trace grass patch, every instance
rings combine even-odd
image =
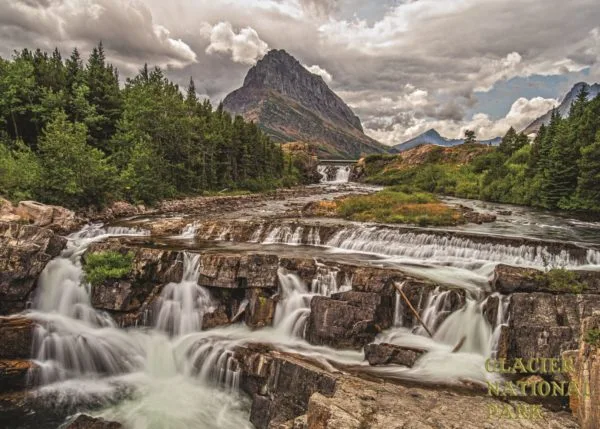
[[[345,218],[358,221],[403,224],[415,224],[421,226],[444,226],[464,223],[464,219],[459,211],[439,201],[434,195],[423,192],[408,193],[394,188],[390,188],[371,195],[355,196],[336,201],[336,210],[338,215]]]
[[[600,344],[600,329],[596,328],[594,328],[589,330],[584,334],[583,341],[593,346],[599,346]]]
[[[585,290],[586,286],[585,284],[578,281],[576,273],[562,268],[553,268],[547,272],[539,275],[538,281],[546,282],[550,290],[557,292],[580,294]]]
[[[121,279],[130,273],[133,267],[134,254],[131,252],[124,254],[113,251],[105,251],[103,252],[93,253],[86,256],[84,265],[85,277],[86,281],[93,285],[98,285],[110,279],[115,280]]]

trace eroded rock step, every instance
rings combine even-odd
[[[337,220],[319,219],[303,219],[299,220],[237,221],[233,220],[217,221],[198,221],[194,224],[189,221],[159,220],[143,226],[150,228],[153,235],[178,235],[187,226],[189,232],[198,239],[214,241],[227,241],[271,244],[275,243],[296,245],[325,246],[360,252],[375,253],[388,256],[407,256],[420,258],[435,257],[486,260],[514,265],[557,266],[600,265],[600,251],[597,246],[582,243],[482,234],[404,226],[365,225]]]

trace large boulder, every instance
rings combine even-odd
[[[66,239],[57,235],[49,229],[28,225],[13,223],[0,222],[0,316],[19,312],[25,309],[28,301],[38,278],[48,262],[53,258],[59,255],[66,243]]]
[[[0,222],[17,222],[21,220],[21,217],[15,213],[15,209],[10,201],[0,197]]]
[[[63,207],[43,204],[35,201],[21,201],[15,210],[15,213],[20,216],[22,220],[29,222],[36,226],[52,228],[56,232],[67,233],[76,229],[80,222],[77,219],[74,212]]]
[[[394,306],[392,297],[380,295],[375,293],[350,291],[334,294],[330,298],[318,296],[313,298],[311,302],[311,312],[308,320],[307,331],[307,340],[313,344],[320,345],[326,345],[337,348],[349,348],[360,349],[366,344],[373,341],[376,335],[393,324],[393,318]]]
[[[65,429],[122,429],[123,427],[120,423],[108,421],[101,418],[94,418],[90,416],[81,414],[65,427]]]
[[[509,359],[520,358],[524,359],[541,357],[550,358],[559,358],[564,351],[578,348],[580,337],[581,323],[584,318],[592,315],[594,311],[600,311],[600,295],[576,294],[565,294],[557,295],[546,293],[514,293],[512,297],[508,308],[509,318],[508,326],[502,328],[499,343],[498,357]]]
[[[321,369],[312,364],[287,354],[274,351],[267,351],[264,346],[253,345],[248,347],[239,347],[234,356],[239,360],[242,375],[241,385],[253,398],[250,419],[257,429],[264,429],[276,427],[281,424],[294,419],[306,413],[311,395],[318,392],[326,397],[332,396],[336,388],[337,376]]]
[[[408,347],[385,343],[372,343],[365,346],[365,358],[372,366],[395,364],[409,367],[413,367],[416,362],[427,350]]]
[[[2,340],[0,347],[0,359],[6,359],[10,360],[19,359],[27,359],[31,358],[33,340],[34,338],[35,323],[31,320],[23,317],[0,317],[0,337]]]

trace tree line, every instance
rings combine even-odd
[[[246,122],[240,117],[232,118],[220,105],[214,110],[209,100],[199,100],[192,78],[185,93],[165,76],[161,68],[144,66],[135,77],[127,79],[121,86],[117,69],[107,62],[101,42],[84,62],[76,48],[65,61],[57,48],[52,53],[23,49],[8,60],[0,58],[0,194],[13,200],[32,199],[71,207],[100,206],[117,199],[124,199],[134,202],[153,203],[161,199],[226,189],[264,190],[277,186],[295,184],[299,179],[298,167],[253,123]]]
[[[409,191],[414,189],[475,199],[532,206],[552,210],[560,209],[600,213],[600,96],[588,101],[588,94],[584,87],[572,104],[569,115],[564,118],[554,109],[549,125],[542,125],[533,141],[523,134],[510,128],[497,148],[488,147],[475,143],[475,133],[467,130],[465,144],[453,148],[448,154],[443,147],[433,147],[422,162],[414,167],[397,162],[403,156],[371,156],[366,158],[367,182],[385,185],[399,185]]]
[[[588,101],[588,91],[583,87],[571,106],[569,116],[562,118],[556,109],[552,113],[550,124],[542,125],[531,145],[526,135],[516,133],[511,127],[503,139],[498,150],[475,160],[472,167],[474,172],[484,172],[481,181],[481,198],[490,200],[529,205],[549,209],[578,210],[600,212],[600,96]]]

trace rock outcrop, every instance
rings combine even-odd
[[[235,357],[240,364],[241,376],[241,387],[253,397],[250,420],[258,429],[275,428],[280,424],[296,418],[306,413],[311,395],[317,392],[327,398],[334,394],[336,387],[337,376],[326,371],[310,363],[288,354],[275,351],[269,351],[267,346],[251,345],[247,347],[240,347],[236,350]]]
[[[414,366],[419,357],[423,355],[426,351],[422,349],[407,347],[384,343],[374,343],[364,346],[365,358],[372,366],[395,364],[410,367]]]
[[[74,212],[61,206],[48,205],[33,201],[21,201],[13,212],[20,217],[22,221],[31,223],[36,226],[49,228],[60,233],[68,233],[73,231],[80,225],[81,221],[77,219]]]
[[[15,223],[0,222],[0,315],[6,315],[16,313],[26,309],[28,301],[38,278],[48,262],[53,258],[59,255],[67,240],[55,234],[52,230],[31,225],[26,225]]]
[[[277,142],[307,142],[317,145],[320,157],[341,158],[357,158],[363,153],[385,153],[387,148],[364,134],[359,118],[352,111],[327,85],[321,77],[308,71],[293,57],[283,50],[272,50],[253,67],[249,70],[242,87],[229,94],[223,101],[224,108],[233,114],[242,115],[245,119],[256,121]]]
[[[585,319],[582,324],[581,334],[584,339],[580,344],[579,349],[573,352],[567,352],[563,354],[563,358],[571,357],[575,359],[575,373],[570,374],[570,381],[576,384],[579,389],[573,391],[578,391],[579,395],[573,393],[570,397],[570,406],[573,413],[578,419],[582,429],[595,429],[600,427],[600,319],[600,313],[597,313]]]
[[[73,421],[66,426],[65,429],[120,429],[124,427],[120,423],[108,421],[104,419],[100,418],[94,418],[90,416],[82,414],[80,415]]]
[[[376,293],[351,291],[334,294],[330,298],[319,296],[314,297],[311,302],[311,310],[306,331],[306,339],[313,344],[320,345],[326,345],[336,348],[350,348],[359,349],[374,339],[376,335],[393,324],[393,318],[394,304],[391,296],[383,296]]]
[[[519,358],[525,359],[538,357],[559,358],[563,351],[577,349],[580,339],[581,324],[584,318],[592,315],[594,311],[600,311],[600,295],[586,294],[564,294],[558,295],[538,292],[534,293],[517,293],[513,294],[508,308],[509,318],[508,326],[502,328],[499,343],[498,357],[510,359]]]
[[[38,369],[37,365],[33,362],[29,360],[31,357],[35,325],[33,321],[22,317],[0,317],[0,338],[2,338],[2,343],[0,346],[0,393],[23,390],[28,387],[28,375]]]
[[[596,271],[590,271],[576,270],[567,272],[562,270],[558,274],[565,278],[560,283],[556,281],[552,282],[551,273],[547,273],[536,269],[499,264],[495,268],[492,283],[494,290],[503,294],[510,294],[520,292],[525,293],[542,292],[556,294],[567,294],[571,293],[579,287],[584,294],[600,294],[600,272]]]

